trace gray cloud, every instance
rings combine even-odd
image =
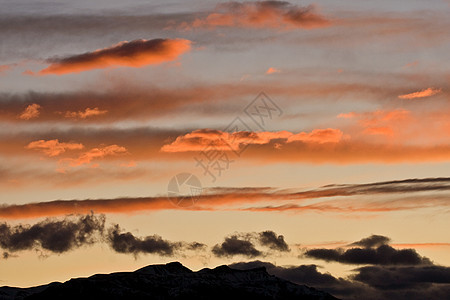
[[[256,257],[266,255],[263,251],[256,249],[255,243],[274,251],[285,252],[290,251],[288,244],[285,241],[283,235],[278,235],[272,231],[264,231],[259,233],[239,233],[226,237],[223,243],[215,245],[212,250],[213,254],[219,257],[231,257],[237,255],[241,255],[249,257]]]
[[[371,235],[370,237],[364,238],[359,241],[355,242],[350,244],[350,246],[361,246],[366,248],[370,248],[388,244],[390,242],[390,238],[386,237],[387,236],[375,235]]]
[[[147,236],[142,238],[136,237],[130,232],[121,232],[119,225],[115,225],[109,229],[108,235],[108,239],[111,246],[116,252],[123,253],[130,253],[136,255],[142,253],[157,254],[161,255],[170,256],[174,254],[174,252],[182,247],[182,243],[175,243],[165,240],[161,237],[157,235]]]
[[[283,235],[277,235],[275,232],[271,231],[266,231],[259,233],[258,239],[261,245],[266,246],[274,250],[282,251],[287,252],[285,251],[289,251],[289,247],[287,243],[285,242],[284,237]]]
[[[374,235],[351,244],[352,246],[359,245],[365,248],[360,248],[356,247],[348,249],[336,248],[338,249],[331,249],[319,248],[306,250],[304,254],[307,257],[329,261],[333,261],[348,264],[362,264],[385,265],[429,265],[432,263],[428,258],[420,256],[414,249],[396,249],[386,244],[390,239],[386,237],[377,235]]]
[[[48,251],[51,253],[63,253],[80,247],[86,245],[91,245],[95,243],[106,243],[116,252],[136,255],[141,254],[156,254],[164,256],[173,256],[179,251],[185,250],[192,251],[202,251],[206,248],[205,244],[198,242],[174,242],[168,241],[157,235],[141,237],[136,237],[130,232],[124,232],[117,223],[108,227],[105,224],[105,215],[98,215],[91,214],[82,216],[68,216],[61,220],[53,219],[49,218],[33,225],[23,224],[12,226],[6,223],[0,223],[0,248],[6,251],[2,253],[3,260],[12,256],[11,252],[28,250]]]
[[[323,290],[333,295],[342,299],[355,300],[364,299],[371,300],[388,299],[411,300],[434,299],[446,299],[450,291],[450,268],[439,266],[425,266],[393,267],[381,266],[365,267],[354,270],[356,274],[352,275],[348,278],[338,278],[328,273],[323,273],[319,271],[317,265],[283,266],[277,266],[269,262],[255,261],[241,262],[228,265],[232,268],[245,270],[260,267],[265,267],[268,273],[289,281],[299,284],[303,284]]]
[[[215,245],[212,250],[213,254],[219,257],[229,257],[237,255],[241,255],[251,257],[261,256],[262,252],[256,249],[253,243],[250,241],[237,235],[233,235],[229,237],[226,237],[224,242],[220,244]]]
[[[0,247],[11,252],[34,249],[43,250],[47,250],[54,253],[63,253],[82,246],[92,244],[99,240],[104,230],[105,222],[105,217],[102,215],[96,216],[92,214],[86,216],[68,217],[62,220],[47,219],[31,226],[22,224],[13,226],[6,223],[0,224]]]
[[[438,284],[450,284],[450,267],[432,265],[430,266],[419,266],[397,267],[368,266],[357,269],[358,273],[352,278],[358,281],[362,282],[379,289],[392,290],[396,290],[408,288],[417,289],[429,288],[433,283]]]

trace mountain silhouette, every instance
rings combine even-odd
[[[225,299],[229,300],[244,299],[288,299],[327,300],[338,299],[329,294],[304,285],[298,285],[268,274],[264,267],[247,270],[237,270],[224,265],[212,269],[206,268],[196,272],[192,271],[177,261],[163,265],[150,265],[132,272],[120,272],[108,274],[98,274],[85,278],[75,278],[63,283],[57,282],[35,287],[27,288],[0,287],[0,299],[128,299]]]

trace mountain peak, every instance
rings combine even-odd
[[[179,262],[172,262],[165,264],[149,265],[145,267],[139,269],[134,272],[136,273],[156,275],[166,275],[185,274],[192,273],[192,271],[186,267],[184,266]]]

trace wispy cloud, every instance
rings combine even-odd
[[[41,151],[48,156],[53,157],[53,156],[57,156],[63,153],[67,150],[79,150],[84,148],[83,144],[77,143],[69,143],[61,142],[57,139],[53,140],[40,140],[31,142],[25,147],[28,149],[40,150]]]
[[[441,92],[442,91],[441,89],[433,88],[428,88],[420,91],[407,94],[399,95],[398,98],[403,99],[411,99],[429,97],[435,95]]]
[[[198,197],[195,205],[186,209],[197,211],[229,210],[234,211],[262,211],[281,212],[285,211],[302,212],[342,212],[351,213],[378,212],[398,210],[408,210],[425,207],[449,206],[444,195],[440,198],[436,196],[422,196],[418,198],[413,193],[430,192],[448,192],[450,188],[450,178],[429,178],[427,179],[415,179],[365,184],[327,186],[313,190],[304,191],[280,190],[272,188],[244,188],[226,189],[207,191]],[[53,216],[77,213],[82,214],[92,211],[99,213],[136,213],[146,211],[182,209],[173,205],[166,196],[154,197],[103,199],[69,200],[61,200],[13,205],[0,205],[0,217],[7,219],[33,218],[45,216]],[[322,200],[337,197],[341,198],[304,205],[301,201],[312,199]],[[379,201],[375,200],[374,196],[383,194],[389,196],[403,195],[405,198],[396,198],[384,197]],[[370,201],[362,197],[371,195]],[[360,196],[356,199],[352,199],[351,196]]]

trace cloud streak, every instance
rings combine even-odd
[[[207,190],[197,198],[195,205],[185,209],[194,210],[231,210],[270,211],[274,212],[291,211],[303,212],[310,211],[339,212],[373,212],[414,209],[418,207],[435,206],[448,206],[445,196],[441,199],[433,197],[414,198],[412,193],[433,192],[448,192],[450,188],[450,178],[427,178],[425,179],[413,179],[365,184],[341,185],[330,185],[318,189],[305,191],[279,190],[271,188],[227,188],[211,193]],[[173,205],[167,197],[144,197],[140,198],[91,199],[83,200],[61,200],[14,205],[0,205],[0,217],[8,219],[33,218],[37,217],[62,215],[75,213],[82,214],[92,211],[99,213],[136,213],[146,211],[182,209]],[[406,195],[405,199],[390,199],[383,198],[382,202],[362,201],[361,196],[383,195]],[[297,203],[307,199],[325,199],[332,197],[343,197],[335,200],[303,205]],[[259,206],[260,202],[266,204],[269,201],[281,204],[277,206]],[[356,202],[345,199],[352,196],[360,196]]]
[[[440,93],[442,91],[441,89],[433,88],[428,88],[420,91],[407,94],[399,95],[398,98],[403,99],[410,99],[423,98],[433,96]]]
[[[110,47],[82,54],[58,58],[53,58],[48,60],[50,65],[38,73],[41,75],[56,74],[77,73],[94,69],[99,69],[122,66],[131,67],[140,67],[157,64],[174,60],[184,53],[190,50],[191,41],[180,39],[162,39],[144,40],[142,39],[129,42],[126,41]]]

